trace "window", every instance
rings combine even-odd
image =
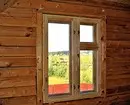
[[[100,36],[101,26],[101,20],[99,19],[88,18],[74,17],[64,16],[48,15],[44,14],[43,17],[43,25],[44,29],[43,40],[43,99],[45,103],[63,101],[73,100],[86,98],[90,98],[94,97],[101,96],[101,83],[102,85],[101,76],[101,43],[100,39],[101,35]]]

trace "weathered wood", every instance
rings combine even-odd
[[[36,48],[34,47],[0,47],[0,56],[6,56],[4,57],[11,56],[16,57],[17,56],[30,57],[35,57],[36,52]],[[9,52],[10,52],[10,53],[9,54]]]
[[[35,95],[36,95],[36,93],[35,86],[30,86],[28,87],[20,87],[6,88],[0,89],[0,98],[14,97],[26,96]]]
[[[6,68],[11,67],[31,67],[31,66],[35,67],[36,65],[36,58],[22,57],[0,57],[0,67],[5,67],[4,68],[8,67]],[[3,66],[2,63],[6,65]]]
[[[24,76],[35,76],[36,74],[36,68],[34,67],[19,67],[17,68],[0,68],[0,78],[14,77],[18,77],[17,78]]]
[[[32,37],[0,37],[0,46],[11,46],[9,47],[14,46],[12,47],[17,46],[15,47],[24,46],[36,46],[36,39]]]

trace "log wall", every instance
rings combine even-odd
[[[36,96],[35,98],[36,92],[36,43],[36,12],[32,9],[26,8],[28,9],[18,8],[13,7],[8,9],[4,12],[0,14],[0,105],[35,105],[36,103]]]
[[[40,8],[44,9],[40,12],[48,13],[61,14],[66,14],[79,16],[102,17],[106,17],[106,59],[105,57],[106,63],[106,96],[101,98],[97,98],[67,102],[56,103],[52,103],[52,105],[129,105],[130,103],[130,44],[130,19],[129,21],[130,16],[130,12],[122,7],[117,9],[113,9],[104,7],[104,8],[92,6],[83,5],[79,2],[75,4],[71,3],[67,0],[67,3],[60,3],[59,0],[56,2],[46,2],[43,0],[37,0],[37,2],[34,0],[19,0],[13,7],[9,8],[4,12],[0,14],[0,105],[36,105],[37,95],[36,97],[37,89],[36,84],[37,72],[36,65],[37,67],[36,52],[36,40],[38,33],[39,27],[38,18],[37,17],[39,13],[38,9]],[[76,9],[72,8],[75,7]]]

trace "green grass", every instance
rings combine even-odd
[[[64,54],[50,54],[49,57],[49,85],[60,84],[65,84],[69,82],[66,80],[69,80],[68,73],[69,75],[68,71],[69,73],[68,69],[69,65],[68,63],[69,63],[68,55]],[[82,52],[80,56],[80,75],[81,83],[93,83],[93,57],[92,53]]]

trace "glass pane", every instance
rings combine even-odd
[[[94,42],[94,26],[90,25],[80,25],[80,42]]]
[[[70,92],[69,83],[69,53],[69,35],[70,31],[69,26],[70,28],[69,24],[52,23],[48,23],[48,68],[49,86],[48,91],[49,95],[63,94],[68,93]]]
[[[80,92],[89,91],[95,90],[94,89],[94,81],[93,76],[94,72],[93,74],[94,70],[94,66],[92,65],[94,65],[93,58],[93,51],[82,50],[81,52],[80,50]]]

